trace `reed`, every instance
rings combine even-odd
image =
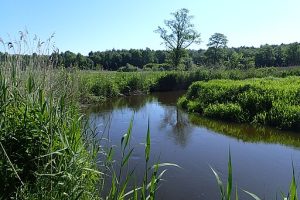
[[[91,142],[91,138],[84,124],[76,102],[76,73],[72,74],[64,70],[54,70],[50,61],[43,54],[50,44],[50,39],[44,43],[38,40],[35,52],[40,54],[28,60],[18,54],[23,53],[22,48],[28,50],[27,33],[20,32],[20,41],[8,43],[7,47],[10,52],[6,54],[5,63],[2,63],[0,70],[0,150],[0,174],[2,186],[0,190],[0,199],[100,199],[96,185],[101,174],[97,169],[96,160],[98,151],[96,142]]]
[[[232,199],[232,188],[233,176],[231,158],[231,153],[229,148],[228,168],[227,181],[226,188],[217,172],[211,167],[210,167],[215,177],[216,178],[220,193],[220,199],[223,200],[228,200]],[[296,179],[295,177],[294,166],[292,163],[292,179],[290,185],[289,191],[285,196],[285,194],[281,192],[281,199],[284,200],[298,200],[297,185]],[[242,191],[247,194],[251,197],[256,200],[263,200],[260,198],[255,194],[246,190],[241,189],[241,191]],[[235,200],[238,200],[239,198],[238,186],[236,184],[235,193]],[[276,199],[278,199],[277,196],[276,194]]]

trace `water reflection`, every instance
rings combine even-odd
[[[118,109],[128,109],[134,112],[140,111],[147,103],[158,102],[163,108],[163,116],[160,122],[160,130],[166,129],[167,127],[171,127],[171,131],[177,144],[179,144],[184,147],[187,143],[194,126],[201,126],[220,134],[224,134],[245,142],[264,143],[273,143],[286,145],[296,147],[300,147],[300,140],[299,133],[282,131],[273,128],[256,126],[245,124],[230,123],[204,118],[196,114],[188,114],[184,111],[176,107],[176,99],[183,94],[183,90],[178,92],[155,93],[151,95],[143,95],[118,98],[114,98],[97,105],[86,107],[83,111],[88,116],[93,113],[97,113],[103,122],[108,122],[110,119],[111,112]]]
[[[87,107],[84,111],[87,115],[91,126],[97,126],[100,135],[105,134],[111,144],[116,145],[115,149],[117,153],[120,143],[120,139],[129,126],[130,120],[134,112],[134,118],[131,144],[135,149],[131,162],[136,168],[137,177],[142,177],[144,166],[144,146],[140,144],[145,141],[145,137],[148,118],[150,118],[151,142],[151,158],[155,160],[159,157],[160,162],[171,162],[180,165],[183,169],[170,169],[165,177],[167,181],[158,192],[158,199],[219,199],[219,192],[214,177],[209,167],[210,164],[217,169],[225,180],[227,172],[228,147],[231,146],[234,170],[234,179],[240,188],[244,188],[266,199],[273,199],[277,191],[288,191],[291,172],[291,157],[294,162],[295,169],[299,171],[300,165],[300,134],[284,132],[264,127],[255,127],[250,125],[229,123],[212,120],[188,113],[176,107],[176,101],[182,92],[171,93],[159,93],[151,95],[117,98],[98,105]],[[249,199],[242,191],[240,199]],[[115,160],[120,159],[120,154],[115,154]]]
[[[189,122],[188,115],[181,110],[175,107],[164,107],[164,115],[161,121],[160,126],[160,130],[163,130],[167,128],[167,126],[170,126],[171,128],[172,137],[175,139],[176,143],[182,145],[180,146],[185,147],[187,145],[189,137],[193,130],[193,128]]]
[[[273,128],[267,127],[256,126],[245,124],[230,123],[208,119],[195,114],[190,114],[189,119],[192,124],[205,127],[217,133],[224,134],[246,142],[259,143],[270,143],[281,144],[285,145],[300,148],[300,140],[299,133],[282,131]]]
[[[156,99],[154,96],[146,95],[138,95],[136,96],[122,97],[112,98],[106,101],[99,103],[95,105],[91,105],[83,107],[82,110],[86,115],[88,115],[92,113],[101,113],[109,111],[112,111],[116,109],[125,109],[123,108],[129,109],[136,112],[138,111],[146,105],[144,104],[151,102]]]

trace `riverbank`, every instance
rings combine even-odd
[[[215,79],[240,80],[251,78],[261,78],[270,76],[277,77],[300,76],[300,69],[296,67],[294,68],[266,68],[243,70],[230,70],[216,69],[202,68],[192,71],[175,71],[153,72],[107,72],[85,71],[78,71],[78,76],[80,99],[79,101],[84,104],[92,103],[102,101],[107,98],[125,95],[144,94],[154,92],[181,90],[186,90],[194,81],[207,81]]]
[[[206,82],[201,81],[193,83],[189,88],[185,96],[184,96],[178,100],[178,104],[185,109],[191,112],[197,112],[207,117],[229,121],[251,123],[265,125],[287,130],[299,131],[300,127],[300,103],[299,99],[300,91],[300,78],[295,76],[294,77],[278,78],[271,77],[267,78],[261,78],[242,80],[214,80]]]
[[[6,68],[0,68],[0,163],[0,174],[2,186],[0,189],[0,199],[10,199],[14,198],[21,199],[100,199],[98,188],[97,186],[101,177],[97,164],[98,149],[96,141],[92,140],[92,135],[88,127],[85,127],[77,102],[75,76],[64,71],[60,71],[39,69],[24,71],[20,70],[17,65],[11,65],[11,63],[7,63]],[[43,67],[39,65],[35,67]]]

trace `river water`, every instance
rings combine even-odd
[[[280,198],[280,192],[287,194],[292,175],[292,162],[294,165],[296,177],[299,181],[300,167],[300,134],[284,132],[268,128],[256,128],[252,126],[217,121],[186,113],[176,107],[176,101],[183,92],[166,92],[149,95],[127,97],[112,99],[100,105],[91,106],[84,111],[89,119],[90,127],[97,129],[97,138],[107,138],[110,145],[114,145],[116,150],[115,156],[116,162],[120,158],[118,151],[121,138],[128,128],[131,118],[133,118],[132,140],[130,144],[135,150],[129,164],[136,169],[137,180],[142,177],[145,163],[144,154],[144,144],[147,130],[148,118],[150,123],[151,141],[151,163],[162,162],[176,163],[182,168],[167,167],[168,171],[165,174],[157,192],[157,199],[170,199],[174,200],[197,199],[208,200],[220,199],[219,190],[215,177],[210,168],[211,165],[219,174],[225,184],[227,179],[227,168],[229,148],[231,152],[233,171],[233,183],[238,189],[240,199],[253,199],[241,190],[243,189],[254,193],[263,199],[276,199],[276,195]]]

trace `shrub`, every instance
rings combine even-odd
[[[203,104],[201,102],[197,101],[190,101],[188,102],[187,103],[187,107],[188,111],[192,112],[203,113]]]
[[[299,131],[300,129],[300,106],[289,105],[278,103],[276,103],[267,116],[266,120],[268,125],[270,125],[283,129]]]
[[[299,130],[300,118],[300,103],[299,99],[300,89],[300,78],[298,77],[277,78],[267,77],[268,78],[254,79],[249,79],[236,81],[232,80],[213,80],[206,82],[201,81],[193,83],[189,88],[181,103],[179,104],[189,111],[202,113],[204,109],[204,115],[215,118],[232,121],[256,123],[270,125],[282,129]],[[273,68],[266,70],[261,70],[261,72],[273,72]]]
[[[120,72],[135,72],[141,70],[139,68],[135,66],[128,63],[127,62],[126,66],[121,67],[117,70]]]
[[[188,102],[187,98],[184,96],[183,96],[179,98],[177,102],[177,105],[185,109],[188,109],[188,105],[187,107]]]
[[[229,104],[211,104],[207,107],[204,110],[204,116],[220,119],[227,121],[236,121],[240,122],[244,121],[244,115],[241,107],[237,104],[227,103]]]

